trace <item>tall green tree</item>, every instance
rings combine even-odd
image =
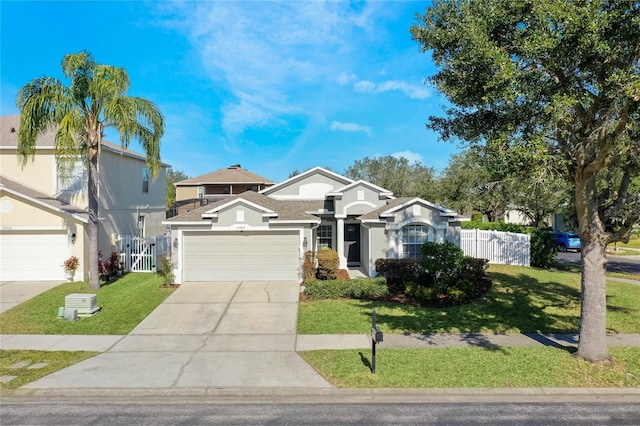
[[[184,180],[189,179],[189,176],[184,173],[184,172],[170,168],[167,170],[166,185],[166,206],[168,209],[172,207],[173,204],[176,200],[176,190],[175,183]]]
[[[98,188],[99,184],[98,165],[105,127],[113,127],[119,133],[122,147],[127,148],[133,139],[137,139],[146,153],[146,162],[152,178],[156,176],[161,164],[160,155],[160,140],[164,132],[163,116],[155,104],[142,98],[127,96],[130,83],[126,70],[114,66],[98,64],[90,53],[83,51],[76,54],[65,55],[62,61],[63,75],[71,81],[68,86],[56,78],[43,76],[30,81],[18,92],[16,104],[20,110],[20,124],[18,154],[23,164],[35,157],[37,136],[52,128],[56,128],[55,145],[55,154],[62,169],[71,167],[80,156],[85,160],[88,171],[88,222],[90,286],[95,289],[99,288],[98,255]]]
[[[425,52],[430,51],[439,70],[429,81],[448,97],[451,105],[445,117],[430,117],[428,126],[439,131],[444,140],[457,139],[531,153],[536,160],[522,166],[534,170],[542,168],[565,180],[571,189],[573,214],[582,243],[581,316],[578,356],[594,361],[607,359],[606,330],[606,291],[605,280],[607,243],[626,237],[639,218],[630,206],[638,202],[629,185],[640,172],[640,2],[625,0],[440,0],[433,3],[411,28],[413,37]],[[602,204],[604,193],[597,183],[603,174],[615,172],[619,177],[606,205]],[[615,228],[606,228],[613,220],[618,224]]]
[[[411,163],[404,157],[384,156],[371,158],[367,157],[361,160],[356,160],[353,165],[347,168],[344,174],[348,177],[355,180],[361,179],[391,191],[394,195],[399,197],[410,196],[415,196],[433,200],[436,192],[435,187],[434,169],[423,166],[418,162]]]

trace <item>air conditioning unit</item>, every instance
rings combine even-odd
[[[85,317],[92,316],[99,312],[100,309],[97,305],[97,296],[94,294],[87,294],[73,293],[75,294],[70,294],[65,297],[65,309],[73,309],[77,310],[77,315],[80,317]]]

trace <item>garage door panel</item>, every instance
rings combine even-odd
[[[62,268],[63,261],[69,257],[68,237],[66,233],[7,232],[0,234],[0,279],[4,281],[55,280],[64,279],[64,272]]]
[[[234,280],[238,281],[257,280],[294,280],[298,278],[299,260],[299,232],[246,232],[224,233],[209,232],[203,233],[184,233],[184,281],[225,281]]]

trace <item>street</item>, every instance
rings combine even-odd
[[[450,425],[500,424],[509,425],[627,425],[638,424],[639,403],[592,403],[498,403],[494,402],[438,403],[433,402],[413,403],[284,403],[226,403],[168,397],[164,404],[155,400],[147,401],[143,398],[137,401],[122,403],[91,403],[73,402],[59,403],[44,401],[3,402],[0,417],[1,425],[111,425],[115,424],[144,425],[206,424],[211,425],[316,425],[339,424],[368,425],[380,424],[407,425],[427,424]]]
[[[638,256],[618,256],[608,255],[607,271],[612,272],[617,272],[631,274],[636,274],[640,275],[640,252]],[[577,265],[581,265],[581,256],[579,252],[569,251],[571,252],[558,252],[557,261]]]

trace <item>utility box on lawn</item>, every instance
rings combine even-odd
[[[100,309],[97,305],[97,296],[94,294],[85,294],[73,293],[75,294],[70,294],[65,297],[65,309],[73,309],[77,310],[77,315],[80,317],[94,316]]]

